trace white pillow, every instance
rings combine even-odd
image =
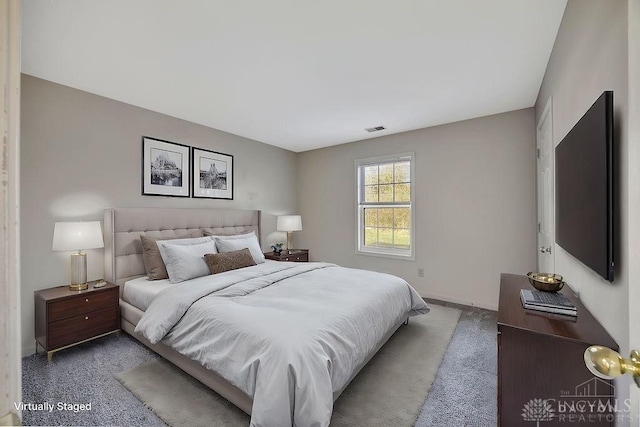
[[[205,261],[204,254],[217,253],[216,244],[213,240],[209,239],[209,241],[200,244],[184,245],[176,245],[168,243],[163,244],[164,251],[161,254],[166,267],[170,283],[178,283],[187,280],[211,274],[210,270]]]
[[[218,251],[223,253],[248,248],[250,251],[255,263],[258,264],[265,262],[265,258],[256,236],[253,232],[246,235],[241,235],[244,237],[236,237],[228,238],[229,236],[215,238],[216,244]]]
[[[188,238],[180,239],[160,240],[156,241],[160,254],[164,261],[165,256],[166,256],[164,247],[166,244],[177,245],[192,245],[205,243],[213,240],[212,236],[204,236],[206,237]]]

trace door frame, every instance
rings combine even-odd
[[[0,69],[0,85],[4,107],[0,115],[0,132],[4,157],[0,170],[3,184],[0,188],[0,257],[0,312],[4,313],[0,321],[0,342],[4,343],[0,352],[0,425],[20,425],[21,411],[14,403],[21,402],[21,346],[19,230],[19,158],[20,106],[20,64],[21,0],[0,1]]]
[[[548,121],[550,128],[550,153],[551,171],[553,178],[553,187],[555,187],[555,159],[553,135],[553,119],[552,96],[550,96],[546,103],[539,120],[536,125],[536,215],[536,262],[538,268],[540,266],[539,233],[542,216],[540,210],[540,189],[538,184],[540,175],[540,157],[541,131],[542,126]],[[553,188],[553,195],[549,202],[552,207],[552,218],[550,226],[552,231],[551,255],[555,269],[555,254],[556,250],[555,245],[555,188]]]
[[[640,350],[640,264],[637,260],[640,256],[640,225],[637,220],[640,210],[640,83],[638,79],[628,78],[628,133],[627,138],[629,146],[628,151],[628,226],[629,238],[628,259],[629,267],[628,289],[629,349]],[[629,0],[628,5],[628,76],[636,76],[640,71],[640,10],[640,0]],[[630,426],[640,426],[640,389],[631,381],[629,397],[631,402],[631,418]],[[623,354],[624,358],[629,354]]]

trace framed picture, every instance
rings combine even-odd
[[[156,195],[182,197],[189,197],[190,177],[190,147],[185,145],[143,136],[142,141],[143,145],[142,188],[142,195]]]
[[[193,187],[192,196],[195,198],[200,198],[233,199],[233,156],[208,150],[199,149],[194,147],[192,150],[192,170],[193,176],[192,183]]]

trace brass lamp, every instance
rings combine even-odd
[[[636,350],[631,350],[630,359],[622,358],[619,353],[607,347],[601,346],[591,346],[585,351],[584,356],[585,364],[592,374],[603,379],[612,379],[627,373],[631,374],[637,386],[640,387],[640,352]]]
[[[287,250],[293,249],[293,231],[298,231],[302,230],[302,223],[300,215],[283,215],[277,217],[277,231],[287,231]]]
[[[54,233],[52,251],[79,251],[71,256],[71,282],[69,288],[75,291],[83,290],[88,288],[87,281],[87,262],[86,253],[82,252],[83,249],[103,248],[104,244],[101,227],[99,221],[86,221],[82,222],[56,222],[54,228]]]

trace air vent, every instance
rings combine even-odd
[[[377,127],[365,128],[366,131],[372,133],[370,132],[375,132],[387,129],[383,126],[375,126]]]

